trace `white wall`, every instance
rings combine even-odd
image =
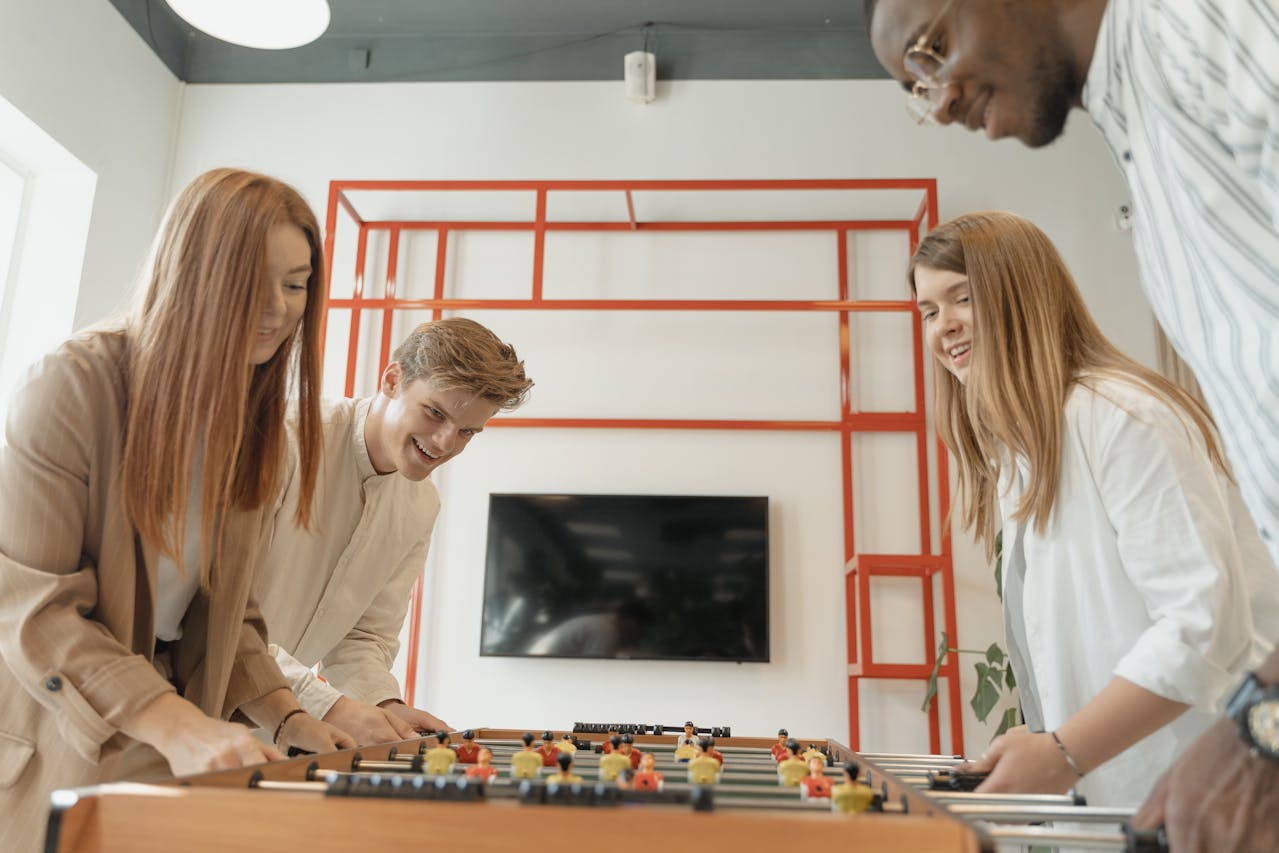
[[[455,725],[563,726],[576,720],[639,719],[733,725],[741,733],[765,734],[782,724],[803,735],[846,736],[838,468],[829,436],[573,434],[493,429],[438,477],[446,501],[430,561],[419,691],[424,704]],[[1113,228],[1114,212],[1126,199],[1118,173],[1087,120],[1075,115],[1066,137],[1044,152],[1029,152],[1010,142],[991,144],[957,130],[917,129],[906,115],[900,89],[889,82],[692,82],[660,85],[658,102],[643,107],[624,100],[621,83],[191,86],[185,93],[171,190],[214,165],[239,165],[274,174],[298,186],[322,213],[330,178],[813,178],[937,176],[943,218],[982,207],[1014,210],[1038,222],[1062,249],[1102,326],[1122,347],[1149,364],[1154,360],[1152,321],[1136,283],[1135,263],[1127,236]],[[481,659],[477,655],[486,493],[553,490],[764,493],[778,509],[772,566],[781,602],[773,613],[774,663],[761,667],[706,664],[610,663]],[[478,316],[520,347],[538,384],[528,416],[590,414],[594,388],[578,379],[550,318],[488,313]],[[923,749],[922,724],[911,723],[922,692],[912,683],[867,685],[862,692],[863,745],[871,749]],[[998,608],[988,565],[962,537],[955,542],[961,642],[979,649],[1000,638]],[[784,382],[758,383],[747,372],[718,381],[723,403],[670,394],[673,412],[645,416],[685,416],[692,405],[761,406]],[[917,655],[922,643],[912,626],[889,623],[883,641]],[[785,335],[753,344],[779,353],[809,345],[799,327],[784,325]],[[798,409],[826,405],[787,387],[774,417],[799,417]],[[895,613],[911,599],[888,583],[877,593]],[[678,380],[660,372],[642,383],[647,396]],[[968,719],[968,750],[979,752],[987,737]],[[861,482],[863,507],[891,482]]]
[[[182,86],[109,3],[96,0],[0,0],[0,93],[98,176],[74,326],[79,328],[121,307],[130,291],[167,200],[171,177],[170,171]]]

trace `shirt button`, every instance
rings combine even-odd
[[[1131,162],[1132,158],[1131,150],[1126,150],[1122,152],[1121,157],[1124,162]]]
[[[55,692],[59,691],[62,687],[62,679],[58,676],[52,676],[47,678],[44,684],[45,687],[48,691]]]

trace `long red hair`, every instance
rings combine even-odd
[[[325,300],[322,241],[317,218],[297,191],[273,178],[237,169],[216,169],[194,179],[173,202],[153,246],[148,278],[129,319],[128,410],[122,474],[124,508],[142,539],[183,565],[185,523],[197,456],[201,457],[200,479],[201,587],[209,589],[212,557],[226,510],[262,508],[275,495],[286,452],[285,419],[292,381],[297,397],[300,494],[296,523],[308,526],[322,445],[319,406],[321,360],[319,326]],[[300,322],[270,360],[256,367],[249,363],[256,322],[267,294],[267,237],[273,226],[292,223],[304,232],[312,250],[307,302]]]

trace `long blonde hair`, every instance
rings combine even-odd
[[[290,379],[297,385],[300,498],[296,521],[308,525],[322,444],[319,408],[320,369],[319,322],[325,301],[322,241],[316,217],[296,190],[272,178],[236,169],[217,169],[197,177],[174,200],[153,246],[148,277],[129,317],[128,411],[122,471],[123,504],[141,539],[183,564],[185,522],[197,450],[203,442],[200,497],[201,585],[207,592],[211,579],[211,562],[226,510],[261,508],[274,496],[286,450],[284,426]],[[302,319],[270,360],[256,367],[249,363],[256,322],[268,293],[267,237],[277,224],[293,224],[305,233],[311,250],[307,300]]]
[[[1001,468],[1017,456],[1029,461],[1030,481],[1012,518],[1022,523],[1032,519],[1037,531],[1044,534],[1059,490],[1065,403],[1073,385],[1093,379],[1115,379],[1129,383],[1165,403],[1189,429],[1198,429],[1215,466],[1228,471],[1210,414],[1198,401],[1172,382],[1123,354],[1104,336],[1087,309],[1075,283],[1055,247],[1041,230],[1025,219],[1001,211],[968,214],[938,226],[922,240],[910,263],[907,277],[913,292],[917,266],[966,275],[973,313],[974,348],[966,386],[945,369],[936,371],[935,423],[939,435],[958,463],[959,508],[966,528],[972,529],[993,557]]]

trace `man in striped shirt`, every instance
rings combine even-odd
[[[866,0],[867,25],[878,59],[906,90],[911,111],[922,123],[961,123],[994,139],[1011,136],[1034,148],[1059,137],[1071,108],[1087,110],[1115,155],[1133,198],[1135,243],[1145,291],[1163,328],[1197,376],[1217,423],[1244,498],[1273,559],[1279,565],[1279,62],[1279,0]],[[1164,778],[1136,819],[1139,825],[1166,822],[1174,849],[1279,850],[1279,762],[1255,756],[1227,718],[1205,734]],[[1256,671],[1256,685],[1279,687],[1279,652]]]

